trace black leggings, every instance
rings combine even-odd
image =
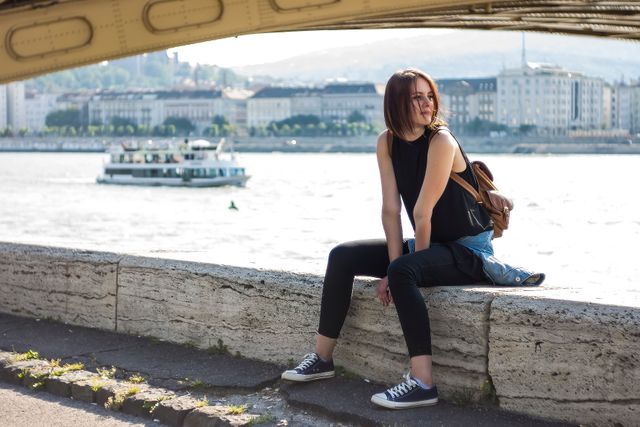
[[[430,327],[426,304],[418,287],[451,286],[475,283],[486,280],[482,267],[482,261],[466,248],[458,244],[434,244],[428,249],[409,254],[407,243],[404,243],[403,255],[390,264],[385,240],[367,240],[346,243],[336,246],[330,253],[324,283],[318,333],[329,338],[338,338],[350,305],[354,276],[368,276],[380,278],[388,276],[390,291],[394,301],[410,356],[431,355]]]

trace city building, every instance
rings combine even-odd
[[[637,85],[618,82],[611,86],[610,103],[610,120],[612,129],[627,130],[631,132],[638,132],[638,124],[640,124],[637,117],[640,112],[637,102],[638,97],[637,93],[638,89]]]
[[[43,130],[46,126],[46,118],[48,114],[60,108],[57,103],[58,96],[54,94],[46,94],[30,91],[25,94],[26,126],[31,132],[38,132]]]
[[[95,92],[86,90],[82,90],[77,92],[69,92],[59,95],[56,100],[57,106],[57,110],[70,110],[68,109],[78,110],[80,117],[80,122],[81,126],[86,126],[90,124],[89,115],[89,102]]]
[[[213,89],[200,89],[196,90],[137,91],[118,92],[114,91],[98,92],[92,96],[88,104],[89,123],[96,125],[110,125],[115,118],[125,119],[136,125],[151,128],[164,123],[167,118],[187,118],[196,128],[196,132],[201,132],[210,127],[215,116],[224,116],[232,125],[241,125],[246,115],[244,107],[244,101],[251,93],[238,93],[234,90],[227,93]]]
[[[372,83],[335,83],[326,85],[321,93],[321,119],[333,122],[344,122],[355,112],[363,115],[367,123],[383,123],[383,90]]]
[[[368,123],[383,123],[382,101],[383,97],[381,88],[372,83],[333,83],[322,88],[308,87],[266,87],[256,92],[254,96],[247,100],[247,127],[267,126],[272,122],[279,121],[298,115],[316,115],[323,121],[336,122],[346,122],[354,112],[361,114]]]
[[[6,85],[0,85],[0,133],[7,127],[7,96]]]
[[[269,125],[271,122],[283,120],[296,115],[310,114],[319,115],[321,108],[320,93],[321,89],[309,87],[266,87],[259,90],[251,97],[247,101],[247,127],[263,127]]]
[[[526,63],[522,68],[504,70],[497,76],[497,122],[513,129],[521,129],[526,126],[530,131],[540,135],[565,135],[571,129],[598,129],[602,128],[603,104],[603,83],[601,79],[588,77],[581,74],[567,71],[558,67],[545,64]]]
[[[23,82],[13,82],[6,85],[0,85],[0,129],[11,128],[13,132],[17,132],[27,127],[25,104],[25,87]]]
[[[488,122],[496,122],[497,78],[470,78],[468,79],[441,79],[436,82],[440,93],[441,103],[441,114],[453,130],[463,131],[465,125],[470,122],[476,119]]]

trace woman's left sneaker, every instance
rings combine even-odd
[[[315,353],[308,353],[301,363],[296,368],[283,372],[280,378],[287,380],[300,382],[304,382],[334,377],[335,373],[333,361],[324,361]]]
[[[428,389],[421,387],[408,373],[405,377],[405,381],[395,386],[390,388],[384,392],[373,395],[371,401],[375,404],[392,409],[402,409],[433,405],[438,402],[438,397],[437,388],[434,386]]]

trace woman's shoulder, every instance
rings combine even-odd
[[[430,143],[455,145],[455,138],[450,130],[447,126],[441,125],[443,126],[437,126],[433,128],[429,129],[429,139]]]
[[[385,129],[378,135],[377,140],[377,152],[389,153],[391,149],[391,145],[393,137],[393,135],[389,129]]]

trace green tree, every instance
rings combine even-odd
[[[221,127],[229,124],[229,122],[225,116],[219,115],[215,115],[212,120],[212,124],[216,124]]]
[[[71,108],[70,109],[60,110],[56,110],[51,112],[46,116],[45,120],[45,124],[51,127],[72,126],[77,127],[81,126],[80,110]]]
[[[518,132],[522,135],[528,135],[532,133],[536,130],[536,126],[531,124],[521,124],[518,129]]]
[[[164,120],[163,124],[166,126],[173,126],[174,130],[172,135],[176,134],[183,135],[188,135],[195,130],[195,126],[189,119],[182,117],[169,117]]]
[[[350,113],[350,114],[347,118],[347,123],[352,123],[367,122],[367,121],[366,117],[359,111],[355,110]]]
[[[113,116],[110,121],[110,124],[116,128],[121,127],[126,128],[127,126],[131,126],[135,127],[136,125],[134,121],[128,118],[126,118],[118,116]]]

